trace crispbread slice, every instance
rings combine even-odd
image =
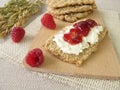
[[[47,41],[44,46],[44,48],[48,51],[53,55],[57,57],[59,59],[65,62],[66,62],[77,65],[78,66],[80,66],[87,58],[88,60],[88,58],[92,53],[96,51],[98,46],[100,42],[105,36],[107,32],[107,31],[105,28],[101,33],[100,31],[99,38],[98,42],[94,44],[90,44],[89,48],[84,49],[82,53],[79,53],[79,55],[71,54],[64,53],[61,49],[60,51],[60,49],[57,45],[55,41],[53,41],[54,36],[50,37]],[[66,28],[62,29],[65,30],[66,30]]]
[[[54,17],[63,21],[71,22],[75,22],[82,18],[86,17],[88,15],[94,11],[86,11],[88,12],[84,12],[80,13],[81,12],[77,13],[73,13],[62,15],[58,15],[52,14]]]
[[[50,8],[49,6],[48,10],[49,12],[55,15],[59,15],[72,13],[83,12],[90,11],[96,8],[96,5],[94,4],[92,5],[81,5],[83,6],[77,5],[73,6],[69,6],[62,8],[57,8],[59,9]]]
[[[94,4],[94,0],[46,0],[46,2],[50,7],[54,8],[65,7],[66,6],[77,5],[90,4]]]

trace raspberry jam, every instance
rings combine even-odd
[[[64,40],[73,45],[76,44],[77,44],[82,41],[82,34],[80,30],[76,29],[71,29],[69,33],[65,34],[64,35]]]
[[[88,19],[85,21],[78,22],[73,25],[74,28],[70,29],[70,32],[65,34],[64,33],[63,39],[67,42],[72,45],[78,44],[78,43],[82,42],[82,38],[88,35],[91,29],[92,28],[98,24],[93,20],[92,19]]]
[[[88,22],[84,21],[80,21],[82,22],[78,22],[77,24],[73,25],[76,29],[77,28],[82,32],[83,36],[87,36],[90,30],[90,26]]]
[[[92,27],[97,26],[97,24],[94,20],[90,19],[87,19],[86,22],[88,22],[91,28]]]

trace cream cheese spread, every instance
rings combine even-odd
[[[79,55],[79,53],[83,52],[83,50],[89,47],[89,44],[87,43],[94,44],[97,42],[98,42],[99,38],[98,35],[99,35],[102,30],[103,32],[103,27],[101,26],[95,26],[92,28],[91,29],[89,33],[86,37],[83,37],[83,39],[81,43],[74,45],[69,44],[68,42],[64,41],[63,37],[64,35],[65,34],[69,32],[72,27],[73,29],[73,26],[68,26],[67,28],[66,26],[66,31],[60,31],[58,34],[54,35],[53,41],[55,41],[58,47],[65,53]]]

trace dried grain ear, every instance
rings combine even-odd
[[[0,8],[0,38],[2,38],[6,36],[10,33],[12,27],[15,26],[24,26],[24,24],[30,17],[38,12],[39,12],[41,4],[42,3],[41,0],[38,0],[33,2],[25,0],[10,0],[5,6]]]

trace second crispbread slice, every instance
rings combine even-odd
[[[62,8],[57,8],[59,9],[50,8],[49,6],[48,10],[49,12],[55,15],[60,15],[65,14],[74,13],[81,12],[90,11],[94,9],[96,9],[96,5],[94,4],[92,5],[84,5],[80,6],[82,5],[69,6]]]
[[[80,13],[81,12],[77,13],[73,13],[62,15],[58,15],[52,14],[54,17],[63,21],[72,22],[78,21],[80,19],[85,17],[94,11],[86,11],[88,12],[84,12]]]
[[[68,6],[74,5],[78,5],[89,4],[87,5],[91,4],[94,4],[94,0],[46,0],[46,3],[50,6],[48,7],[57,8]]]

